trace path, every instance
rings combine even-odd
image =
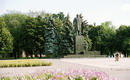
[[[0,75],[6,76],[10,76],[23,75],[32,73],[36,72],[41,71],[44,69],[50,69],[48,70],[53,69],[51,70],[58,69],[85,69],[99,71],[103,71],[107,73],[111,76],[119,78],[117,79],[120,80],[126,80],[130,79],[130,58],[124,58],[120,59],[120,61],[119,62],[115,62],[114,59],[115,58],[72,58],[74,59],[70,58],[72,59],[46,59],[46,61],[50,61],[54,64],[52,66],[48,66],[36,67],[24,67],[8,68],[0,68]]]

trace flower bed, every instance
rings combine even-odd
[[[35,73],[31,75],[27,76],[19,77],[15,77],[11,78],[7,77],[1,77],[0,80],[117,80],[114,78],[109,76],[104,72],[89,71],[87,70],[80,69],[78,70],[52,70],[54,71],[50,70],[51,71],[47,70],[43,70],[42,72]]]
[[[52,63],[41,60],[37,59],[25,59],[21,60],[1,60],[0,63],[0,67],[3,67],[1,68],[6,67],[28,67],[41,66],[48,66],[52,65]]]

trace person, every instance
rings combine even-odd
[[[116,52],[115,59],[115,61],[119,61],[119,52]]]

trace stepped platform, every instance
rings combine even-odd
[[[94,58],[98,57],[99,58],[106,57],[106,55],[100,55],[100,51],[85,51],[84,53],[80,54],[70,54],[63,57],[66,58]]]
[[[63,57],[66,58],[94,58],[98,57],[103,58],[101,57],[106,57],[106,55],[88,55],[84,54],[86,55],[82,54],[77,54],[73,55],[68,55]]]

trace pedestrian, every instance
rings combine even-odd
[[[115,59],[115,61],[119,61],[119,52],[116,52]]]

